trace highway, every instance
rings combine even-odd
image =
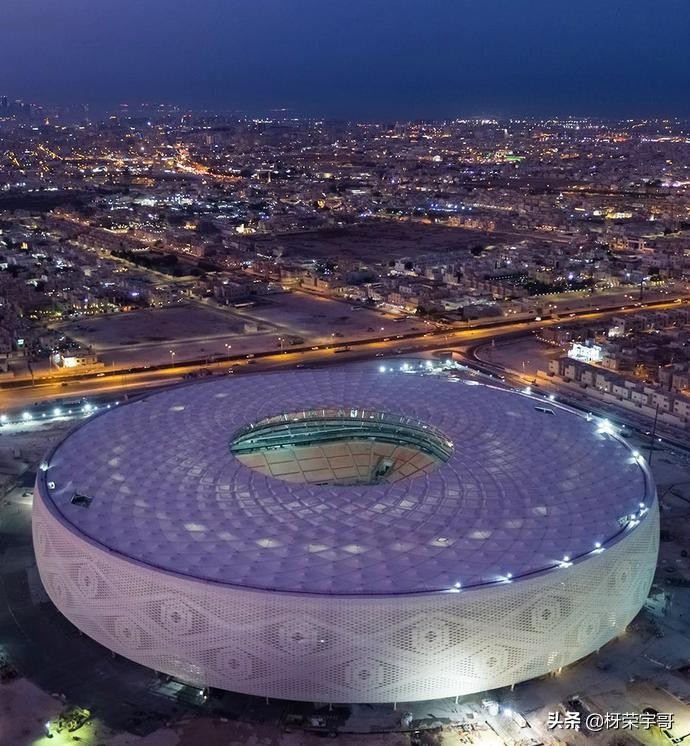
[[[660,309],[678,307],[678,301],[661,301],[623,309],[619,307],[577,312],[565,318],[517,321],[400,335],[391,335],[382,339],[342,341],[326,346],[302,347],[281,352],[273,350],[232,357],[210,363],[200,360],[171,365],[117,371],[110,371],[80,376],[37,379],[34,384],[27,380],[4,382],[0,388],[0,413],[13,411],[42,402],[58,402],[63,399],[72,400],[80,397],[124,394],[180,381],[188,377],[206,373],[226,373],[232,369],[234,375],[288,367],[307,367],[440,349],[465,345],[474,345],[492,339],[511,335],[519,336],[544,327],[576,321],[592,321],[619,313],[632,313],[651,308]]]

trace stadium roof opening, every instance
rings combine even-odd
[[[391,482],[428,473],[451,457],[453,444],[444,434],[428,424],[407,416],[354,407],[350,408],[309,410],[270,417],[242,428],[234,436],[230,448],[242,463],[260,471],[286,481],[337,485],[372,484]]]

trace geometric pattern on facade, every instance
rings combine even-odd
[[[488,690],[539,676],[586,656],[623,631],[644,603],[652,581],[658,549],[658,512],[656,499],[639,524],[611,548],[566,567],[529,579],[465,591],[361,598],[278,593],[231,587],[172,575],[117,556],[84,539],[62,523],[35,492],[33,534],[40,576],[53,603],[72,623],[103,646],[141,664],[200,687],[208,686],[274,698],[329,702],[388,702],[440,698]]]
[[[282,373],[175,387],[92,418],[70,433],[50,454],[38,475],[34,494],[33,539],[40,577],[52,602],[75,626],[110,650],[187,683],[276,698],[337,703],[411,701],[461,695],[504,686],[542,675],[582,658],[622,632],[644,604],[655,571],[659,538],[658,502],[649,470],[623,439],[598,431],[597,424],[554,403],[501,390],[396,374],[373,375],[367,366]],[[374,410],[427,422],[447,438],[453,452],[435,471],[387,484],[353,485],[291,484],[247,467],[230,453],[231,436],[242,426],[285,412],[337,406],[352,418]]]

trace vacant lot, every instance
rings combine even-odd
[[[255,305],[242,308],[216,308],[202,303],[192,303],[173,308],[153,309],[81,319],[59,324],[56,328],[87,346],[91,346],[104,363],[116,366],[147,365],[207,358],[222,359],[232,351],[233,356],[278,349],[283,345],[289,349],[292,341],[300,339],[307,344],[322,344],[328,342],[396,335],[422,328],[423,324],[415,319],[395,322],[389,317],[376,311],[354,307],[348,303],[303,293],[281,293],[258,299]]]
[[[185,305],[171,308],[145,310],[86,318],[62,324],[58,328],[84,344],[92,345],[96,351],[108,350],[115,347],[153,343],[154,344],[214,337],[231,336],[242,333],[244,321],[225,312],[196,305],[192,306]]]
[[[408,257],[417,257],[427,254],[443,254],[462,253],[479,244],[483,246],[501,241],[500,235],[430,224],[397,222],[393,220],[377,220],[358,225],[266,237],[251,237],[259,252],[268,253],[274,248],[282,248],[284,256],[298,258],[354,260],[368,264],[387,263],[392,260]]]

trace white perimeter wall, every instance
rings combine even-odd
[[[85,541],[54,516],[36,489],[33,517],[34,544],[41,578],[52,601],[72,623],[103,646],[141,664],[193,684],[275,698],[328,702],[388,702],[440,698],[491,689],[539,676],[591,653],[622,631],[638,612],[647,597],[657,561],[659,520],[656,500],[640,524],[617,544],[574,565],[530,579],[462,592],[392,597],[329,597],[253,591],[186,579],[131,562]]]

